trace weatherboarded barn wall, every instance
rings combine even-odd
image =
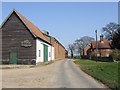
[[[3,64],[8,63],[10,63],[10,55],[13,51],[14,52],[17,54],[17,62],[18,64],[23,63],[30,63],[34,60],[36,59],[36,41],[32,34],[31,33],[27,28],[22,22],[16,14],[17,13],[13,13],[8,20],[2,27],[2,56]],[[26,41],[25,40],[29,41],[31,45],[31,46],[28,47],[22,46],[22,42]]]

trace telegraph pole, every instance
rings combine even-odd
[[[97,57],[98,49],[98,45],[97,34],[97,30],[95,30],[96,36],[96,63],[98,58]]]

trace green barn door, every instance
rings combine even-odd
[[[44,62],[48,61],[48,46],[44,44],[43,43],[44,49],[44,56],[43,54],[44,58]]]
[[[11,52],[10,55],[10,64],[17,64],[17,53],[15,52]]]

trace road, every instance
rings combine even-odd
[[[2,87],[5,88],[107,88],[103,84],[97,81],[90,76],[85,73],[79,69],[79,67],[75,64],[74,64],[72,60],[58,60],[60,61],[56,61],[53,63],[48,65],[42,66],[38,66],[33,68],[11,69],[4,69],[2,75]]]

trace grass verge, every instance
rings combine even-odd
[[[93,77],[100,81],[112,89],[117,90],[119,89],[120,90],[118,80],[119,80],[118,77],[119,73],[118,75],[118,63],[114,62],[98,62],[90,60],[84,60],[76,59],[74,62],[79,65],[82,70]]]

